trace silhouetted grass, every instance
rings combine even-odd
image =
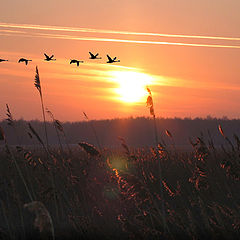
[[[239,212],[240,200],[239,192],[240,154],[237,140],[233,143],[226,142],[222,149],[216,150],[212,141],[208,138],[201,136],[191,141],[193,150],[188,152],[177,152],[170,147],[163,145],[159,148],[145,148],[133,149],[122,139],[122,148],[114,151],[102,150],[100,154],[93,154],[87,147],[85,153],[83,149],[87,146],[97,152],[96,148],[86,143],[82,143],[82,148],[73,148],[70,155],[68,151],[63,154],[61,152],[52,150],[50,159],[46,152],[39,150],[33,150],[30,159],[26,153],[31,151],[18,151],[9,145],[12,155],[2,147],[0,154],[1,162],[0,172],[1,180],[1,190],[0,195],[1,209],[0,231],[3,239],[22,239],[43,236],[48,240],[51,234],[38,234],[40,223],[35,221],[35,216],[24,208],[24,204],[29,204],[29,197],[24,188],[29,185],[28,190],[35,200],[45,207],[52,219],[52,227],[47,232],[54,231],[56,239],[69,239],[81,237],[85,239],[101,238],[108,239],[232,239],[240,237],[240,216]],[[15,159],[23,176],[27,176],[24,185],[15,167]],[[162,214],[162,204],[164,204],[167,231],[164,231],[164,224]],[[159,174],[159,156],[161,161],[162,173],[162,178]],[[159,181],[162,181],[163,191],[162,194]],[[54,184],[51,183],[54,175]],[[34,229],[34,225],[39,227]]]
[[[103,148],[95,131],[95,127],[91,124],[99,149],[86,141],[78,141],[78,145],[66,151],[61,141],[60,134],[66,137],[63,125],[48,111],[53,121],[52,125],[55,129],[60,147],[55,148],[48,144],[48,133],[38,69],[36,67],[35,86],[40,94],[46,140],[46,144],[42,139],[40,131],[35,129],[31,123],[24,130],[32,142],[36,139],[38,144],[34,143],[35,147],[30,149],[19,142],[18,146],[10,145],[3,129],[0,126],[0,142],[4,144],[0,149],[0,215],[0,239],[123,239],[236,239],[240,237],[240,139],[235,133],[232,142],[221,125],[217,126],[224,140],[224,145],[216,149],[210,131],[207,137],[202,134],[194,139],[189,139],[193,151],[177,151],[175,146],[174,133],[165,129],[165,133],[171,140],[171,144],[167,145],[158,137],[157,120],[155,116],[151,91],[147,89],[149,93],[147,104],[152,115],[155,143],[153,147],[139,148],[131,148],[123,137],[119,137],[121,148],[114,150]],[[7,122],[13,129],[15,136],[18,130],[11,112],[7,104]]]

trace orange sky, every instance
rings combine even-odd
[[[1,119],[5,118],[5,104],[8,103],[15,118],[34,119],[41,119],[41,109],[39,95],[34,85],[35,68],[38,64],[45,104],[54,114],[57,119],[64,121],[84,120],[82,111],[86,112],[90,119],[100,119],[122,117],[149,116],[149,111],[146,107],[144,95],[138,102],[127,103],[122,100],[121,91],[128,92],[128,97],[136,92],[142,80],[149,79],[149,86],[153,93],[156,115],[160,117],[205,117],[209,115],[218,117],[227,116],[231,118],[240,118],[240,70],[239,66],[240,58],[240,2],[223,0],[182,1],[138,0],[107,1],[99,0],[84,1],[74,0],[65,1],[61,0],[43,1],[13,0],[1,4],[0,13],[0,58],[5,58],[10,61],[0,63],[0,115]],[[120,63],[106,64],[106,54],[120,58]],[[57,62],[44,62],[43,52],[55,55]],[[99,52],[102,59],[90,61],[88,51]],[[21,56],[34,60],[27,66],[16,62]],[[85,61],[78,67],[69,64],[70,59],[74,58]],[[119,90],[119,80],[126,86]]]

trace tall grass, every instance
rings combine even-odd
[[[237,239],[240,235],[240,200],[239,196],[240,186],[240,141],[238,136],[234,133],[234,142],[230,141],[219,124],[219,130],[226,143],[222,148],[217,150],[211,137],[207,139],[202,135],[190,141],[193,151],[185,152],[173,152],[165,145],[159,142],[157,123],[151,90],[147,88],[149,95],[146,102],[153,120],[153,128],[155,143],[154,148],[132,148],[128,146],[124,138],[120,138],[122,149],[113,150],[107,149],[103,151],[101,144],[93,127],[99,149],[86,142],[78,142],[79,148],[66,152],[62,145],[58,134],[61,155],[48,149],[48,138],[43,100],[38,69],[36,66],[35,87],[39,90],[41,102],[47,146],[33,126],[28,124],[31,137],[35,137],[43,148],[30,152],[19,146],[14,151],[9,144],[3,130],[0,126],[0,140],[4,145],[0,153],[1,164],[0,169],[0,213],[3,217],[0,221],[0,239],[23,239],[27,238],[36,239],[39,234],[42,239],[119,239],[192,239]],[[63,131],[61,124],[50,113],[56,131]],[[7,104],[8,125],[13,126],[14,119]],[[23,164],[27,169],[29,179],[28,183],[24,175]],[[29,180],[35,193],[33,197],[28,184]],[[174,141],[172,133],[167,129],[166,134]],[[35,214],[33,218],[26,209]],[[84,114],[88,121],[88,116]]]
[[[158,163],[159,175],[159,179],[161,195],[161,216],[163,220],[164,231],[168,231],[166,219],[165,207],[164,203],[163,192],[163,182],[161,160],[162,162],[162,160],[160,156],[160,152],[165,149],[163,149],[162,144],[160,144],[158,136],[158,131],[157,127],[156,118],[154,107],[153,99],[152,94],[150,88],[147,87],[147,90],[149,94],[147,100],[147,108],[148,106],[150,110],[150,114],[151,114],[153,118],[154,132],[155,138],[155,142],[156,154]]]
[[[93,124],[89,119],[88,115],[84,112],[83,113],[83,114],[85,118],[89,123],[92,130],[94,134],[98,148],[101,149],[102,149],[99,139],[97,133]]]
[[[48,137],[46,123],[45,111],[44,108],[45,110],[44,106],[43,97],[41,85],[39,73],[37,65],[36,67],[35,82],[34,84],[38,91],[39,91],[40,97],[41,102],[42,112],[44,123],[45,136],[46,138],[47,147],[49,146],[48,139]]]
[[[57,121],[54,117],[53,113],[48,109],[46,109],[46,111],[49,115],[52,120],[57,136],[61,152],[63,155],[63,148],[62,143],[60,139],[59,131],[62,132],[64,132],[63,129],[62,125],[58,119]]]
[[[158,151],[164,173],[162,180],[162,191],[160,187],[159,162],[156,149],[131,149],[125,141],[121,140],[123,150],[107,151],[99,153],[94,146],[81,141],[80,145],[86,152],[76,149],[72,151],[72,155],[64,154],[65,161],[56,160],[54,164],[48,160],[47,153],[36,149],[32,154],[32,161],[39,161],[48,164],[47,169],[40,162],[36,165],[27,162],[27,166],[36,195],[37,201],[43,203],[53,220],[55,239],[81,237],[87,239],[92,239],[96,237],[123,239],[202,239],[213,238],[217,239],[221,236],[225,239],[233,239],[240,235],[239,223],[240,221],[238,192],[240,191],[239,180],[239,152],[237,144],[232,143],[234,147],[234,152],[227,142],[224,150],[214,150],[202,136],[192,141],[193,147],[193,152],[172,154],[171,150],[165,151]],[[11,233],[14,240],[19,235],[15,227],[21,225],[21,217],[15,212],[19,211],[13,200],[19,195],[19,202],[29,203],[30,197],[26,198],[27,191],[25,185],[14,181],[12,177],[19,174],[17,168],[11,168],[14,160],[9,153],[1,151],[0,156],[3,160],[0,169],[0,173],[6,183],[0,187],[4,193],[1,197],[1,206],[0,210],[4,217],[0,223],[0,227]],[[22,173],[24,159],[20,158],[17,152],[12,151],[16,161]],[[22,210],[24,226],[31,225],[31,219],[26,211]],[[164,226],[161,205],[164,201],[167,232]],[[16,184],[16,190],[12,193],[11,188],[7,187],[10,182]],[[52,236],[51,224],[48,225],[47,235]],[[0,139],[5,140],[3,131],[0,131]],[[30,235],[29,228],[25,228],[26,236]],[[55,184],[52,186],[52,174],[54,174]]]
[[[3,130],[0,126],[0,136],[1,134],[0,140],[3,140],[5,145],[5,148],[7,153],[10,157],[14,163],[18,174],[23,183],[23,184],[28,195],[31,201],[33,201],[33,198],[31,193],[30,192],[29,188],[27,184],[24,176],[22,171],[19,166],[15,157],[11,149],[10,148],[5,135]]]

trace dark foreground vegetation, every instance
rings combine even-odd
[[[43,143],[41,151],[20,146],[12,146],[8,144],[7,139],[2,129],[0,135],[3,146],[0,151],[1,164],[0,169],[0,239],[167,239],[240,239],[240,186],[239,182],[240,172],[240,141],[235,134],[235,141],[230,141],[221,130],[225,143],[221,149],[216,149],[212,140],[209,136],[200,136],[191,140],[192,151],[175,151],[174,141],[168,145],[160,144],[154,148],[136,148],[132,149],[125,143],[124,139],[120,139],[121,148],[117,150],[98,149],[84,142],[75,148],[48,147]],[[41,139],[33,128],[31,132],[41,145]],[[167,137],[172,138],[169,131]]]
[[[210,119],[215,131],[207,129],[202,133],[195,132],[187,142],[191,147],[191,151],[177,150],[175,136],[178,130],[185,131],[193,129],[191,120],[187,120],[185,128],[179,127],[175,130],[170,125],[160,129],[161,133],[166,133],[167,141],[159,136],[158,126],[163,127],[155,115],[151,90],[147,88],[149,95],[146,102],[153,120],[146,119],[146,123],[151,125],[151,130],[135,123],[135,134],[130,135],[136,140],[145,139],[144,148],[130,148],[133,139],[127,137],[128,146],[123,138],[118,139],[122,146],[119,150],[106,149],[107,144],[102,141],[102,132],[113,142],[116,138],[112,134],[123,137],[132,131],[131,127],[127,128],[124,121],[117,125],[106,124],[107,129],[103,129],[100,135],[95,123],[90,121],[84,112],[85,117],[91,129],[95,147],[85,142],[82,133],[67,127],[56,120],[49,110],[45,111],[38,69],[36,66],[35,86],[39,92],[44,123],[44,127],[40,129],[31,122],[25,123],[20,127],[12,115],[8,105],[6,113],[7,119],[1,123],[0,132],[0,140],[1,144],[0,153],[0,239],[89,239],[170,239],[239,239],[240,235],[240,141],[237,135],[229,132],[225,123]],[[215,146],[214,139],[216,129],[223,142]],[[46,121],[45,112],[49,114],[52,120],[51,129]],[[54,132],[57,142],[52,143],[50,131]],[[197,131],[202,128],[201,121],[197,125]],[[69,136],[77,138],[73,142],[69,141]],[[183,137],[180,133],[180,143],[184,143]],[[26,137],[32,146],[27,145],[25,141]],[[69,143],[78,143],[74,148]],[[150,133],[151,141],[147,140]],[[235,120],[234,124],[240,126]]]

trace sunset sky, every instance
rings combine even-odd
[[[0,63],[0,118],[4,120],[6,111],[5,105],[7,102],[16,119],[23,118],[27,120],[36,119],[41,119],[41,105],[38,92],[34,85],[35,68],[38,66],[45,105],[60,121],[79,121],[84,120],[83,111],[87,113],[90,119],[100,119],[145,116],[149,116],[149,111],[146,106],[147,91],[145,90],[146,84],[152,91],[157,117],[205,117],[209,115],[216,117],[226,116],[230,118],[240,118],[240,0],[168,0],[67,0],[43,0],[39,1],[27,0],[2,1],[0,9],[0,58],[10,61]],[[120,62],[108,64],[106,54],[118,58]],[[99,54],[102,59],[89,60],[89,51]],[[44,53],[54,56],[57,60],[53,62],[44,61]],[[69,65],[70,59],[84,60],[78,67],[74,64]],[[33,60],[26,65],[17,61],[22,57]]]

